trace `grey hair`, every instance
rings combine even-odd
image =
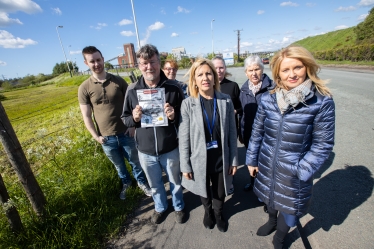
[[[214,59],[213,57],[211,61],[213,62],[215,60],[221,60],[223,62],[225,69],[226,67],[225,60],[220,56],[215,56]]]
[[[160,62],[160,57],[159,53],[157,49],[154,45],[149,44],[145,44],[147,45],[142,46],[136,54],[137,59],[144,58],[142,59],[147,60],[151,58],[152,58],[155,54]]]
[[[248,57],[247,57],[244,62],[244,66],[246,71],[247,67],[251,66],[255,64],[256,64],[262,69],[260,70],[264,70],[264,66],[261,59],[258,55],[252,55]]]

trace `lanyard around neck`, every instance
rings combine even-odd
[[[208,115],[205,108],[203,100],[201,96],[200,97],[201,104],[206,118],[207,124],[211,139],[212,142],[213,138],[212,140],[213,131],[216,117],[216,109],[217,101],[215,93],[214,94],[214,100],[213,98],[214,104],[214,108],[213,112],[212,125],[210,125],[210,123]]]

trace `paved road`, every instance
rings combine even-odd
[[[291,248],[374,248],[374,199],[372,195],[374,183],[373,175],[374,171],[374,74],[369,72],[323,68],[319,76],[324,79],[331,79],[329,86],[332,90],[336,106],[336,142],[333,152],[328,161],[315,177],[315,181],[313,202],[308,214],[301,219],[301,229],[292,229],[286,243]],[[245,151],[243,147],[239,145],[240,166],[236,178],[235,186],[236,190],[234,194],[226,199],[224,215],[229,219],[229,227],[227,233],[221,233],[215,227],[212,231],[205,229],[202,224],[203,210],[198,198],[189,192],[185,192],[186,209],[189,214],[189,220],[184,224],[178,224],[174,222],[174,215],[171,210],[164,222],[157,226],[150,223],[150,217],[153,211],[152,198],[145,198],[139,208],[125,226],[126,230],[121,237],[111,241],[107,248],[272,248],[271,239],[272,235],[265,237],[258,237],[255,233],[258,227],[266,221],[267,217],[253,193],[242,192],[242,188],[248,180],[248,172],[243,165]],[[245,81],[244,68],[228,68],[240,86]],[[179,70],[177,77],[180,81],[187,70]],[[271,77],[268,67],[264,71]]]

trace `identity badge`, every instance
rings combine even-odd
[[[213,141],[206,143],[207,149],[207,150],[215,148],[218,148],[218,144],[217,141]]]

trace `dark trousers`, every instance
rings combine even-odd
[[[224,201],[225,199],[225,190],[224,185],[223,172],[212,174],[207,174],[206,183],[207,194],[207,198],[201,197],[200,198],[205,210],[209,210],[213,208],[215,213],[216,214],[220,215],[222,213]],[[212,186],[210,188],[210,184],[211,182]]]

